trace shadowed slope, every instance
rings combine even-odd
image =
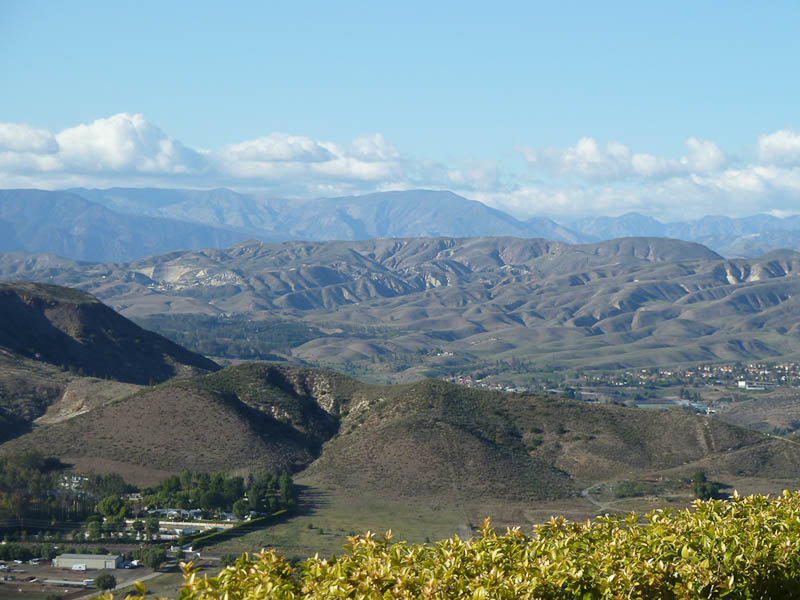
[[[4,314],[0,326],[0,346],[13,353],[45,362],[84,371],[88,374],[134,383],[165,380],[176,375],[190,375],[218,369],[216,364],[132,323],[90,295],[77,290],[44,284],[18,283],[0,283],[0,313]]]

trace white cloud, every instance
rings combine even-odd
[[[0,123],[0,152],[6,152],[40,154],[52,154],[58,152],[59,146],[54,136],[47,130],[32,127],[24,124],[6,123]]]
[[[267,182],[273,182],[289,179],[318,181],[319,179],[376,181],[394,176],[398,172],[401,162],[399,152],[380,135],[355,138],[350,151],[331,142],[316,141],[306,137],[274,133],[267,136],[223,147],[220,151],[212,154],[222,174]]]
[[[207,188],[224,186],[246,190],[266,190],[287,197],[321,197],[416,188],[447,189],[523,217],[547,215],[569,220],[583,215],[610,214],[638,211],[667,221],[708,214],[797,213],[800,206],[800,135],[786,129],[759,136],[750,162],[732,158],[713,141],[689,137],[683,155],[677,158],[635,151],[617,140],[602,144],[588,135],[566,148],[538,148],[520,145],[515,149],[533,169],[533,173],[516,173],[497,160],[465,160],[445,162],[429,158],[411,159],[379,133],[360,136],[344,144],[276,131],[211,150],[195,150],[184,145],[138,114],[122,113],[53,133],[24,124],[0,123],[0,187],[36,187],[54,189],[71,187],[152,186]]]
[[[800,164],[800,134],[784,129],[772,133],[759,136],[757,144],[757,155],[760,162],[770,164]]]
[[[63,130],[55,136],[60,147],[59,156],[65,170],[92,172],[101,172],[183,174],[202,171],[205,166],[205,158],[198,152],[187,148],[177,141],[166,135],[156,126],[150,123],[140,114],[121,113],[114,116]]]
[[[351,155],[361,161],[395,161],[401,158],[400,154],[396,147],[387,141],[381,133],[357,137],[353,142]]]
[[[197,150],[187,147],[139,114],[122,113],[65,129],[57,133],[13,123],[0,124],[0,186],[22,185],[49,188],[71,185],[103,186],[108,185],[169,185],[250,187],[269,186],[274,192],[309,196],[335,190],[356,192],[372,190],[388,181],[404,181],[414,170],[414,165],[402,157],[399,151],[379,133],[357,137],[348,147],[303,136],[276,132],[212,150]]]
[[[305,136],[293,136],[281,133],[273,133],[251,140],[225,146],[218,152],[220,159],[229,162],[252,162],[256,163],[283,162],[324,162],[332,159],[333,155],[325,146]]]
[[[708,140],[702,140],[692,137],[686,141],[688,153],[687,156],[681,158],[679,162],[689,171],[694,172],[707,172],[719,170],[726,164],[727,158],[725,154],[719,146],[713,142]]]
[[[715,171],[723,167],[727,161],[725,153],[712,141],[689,138],[686,142],[687,154],[677,159],[661,157],[646,153],[633,153],[626,145],[612,140],[603,147],[595,138],[583,137],[575,145],[564,148],[546,148],[539,150],[522,146],[516,148],[534,168],[541,168],[561,176],[575,176],[589,181],[606,180],[619,180],[635,178],[663,178],[687,173]]]

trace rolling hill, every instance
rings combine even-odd
[[[800,294],[800,255],[785,250],[756,259],[725,259],[702,245],[663,238],[624,238],[591,244],[573,245],[541,239],[497,238],[418,238],[414,239],[375,239],[350,242],[244,242],[225,249],[173,253],[126,263],[87,264],[49,256],[14,253],[0,254],[0,278],[45,281],[86,289],[128,318],[174,336],[177,341],[196,349],[215,347],[229,357],[281,356],[291,362],[365,369],[375,377],[406,381],[433,375],[486,370],[499,360],[519,363],[518,373],[552,367],[613,369],[699,362],[791,357],[800,356]],[[271,343],[273,333],[281,328],[296,332],[280,345]]]
[[[760,472],[795,477],[800,470],[800,449],[789,448],[790,458],[785,456],[787,444],[725,423],[679,410],[661,412],[588,404],[541,396],[506,394],[468,389],[438,381],[389,386],[365,384],[329,371],[252,363],[189,379],[169,381],[59,422],[35,427],[33,431],[3,445],[0,452],[12,452],[46,447],[50,453],[78,464],[111,465],[117,470],[175,472],[186,469],[251,471],[259,469],[301,471],[306,484],[344,487],[352,493],[419,500],[441,504],[458,504],[478,499],[531,502],[575,496],[583,486],[618,476],[678,468],[692,461],[721,461],[734,452],[752,471],[758,463]]]
[[[0,283],[0,312],[5,316],[0,325],[0,348],[17,355],[74,370],[78,370],[99,378],[112,378],[118,381],[143,384],[162,381],[180,375],[190,375],[218,369],[218,365],[207,359],[189,351],[158,335],[143,329],[121,316],[98,300],[83,292],[53,285],[29,283]]]
[[[510,394],[471,389],[435,380],[399,385],[368,384],[332,371],[262,362],[246,363],[215,371],[216,365],[139,328],[83,292],[50,285],[24,283],[0,285],[0,309],[9,316],[0,333],[0,454],[43,450],[84,470],[120,472],[141,485],[182,470],[251,472],[264,470],[294,472],[311,493],[342,489],[349,495],[415,506],[443,507],[546,502],[577,497],[587,486],[619,478],[652,477],[684,471],[698,464],[719,478],[748,477],[794,480],[800,473],[800,446],[684,410],[656,411],[586,403],[533,394]],[[657,260],[671,257],[675,248],[647,247],[622,241],[611,247],[591,247],[590,256],[621,255]],[[84,376],[58,367],[65,357],[108,380]],[[163,384],[137,385],[143,372],[162,373]]]

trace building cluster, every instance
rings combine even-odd
[[[484,379],[475,379],[468,375],[459,375],[455,376],[446,376],[442,378],[443,380],[467,387],[495,391],[521,393],[528,392],[529,388],[502,383],[483,380]]]
[[[800,385],[800,363],[790,362],[777,363],[715,364],[685,367],[638,369],[614,372],[583,373],[577,378],[585,385],[629,386],[646,385],[709,385],[713,384],[743,387],[739,382],[747,382],[749,389],[753,389],[756,384],[778,386],[776,385]]]
[[[760,363],[711,364],[688,367],[633,369],[622,371],[588,371],[566,374],[562,373],[530,374],[530,386],[523,386],[498,380],[498,375],[487,378],[478,378],[468,374],[445,376],[443,380],[467,387],[495,391],[523,393],[528,392],[541,392],[563,394],[566,389],[586,394],[593,388],[662,387],[677,386],[695,387],[715,385],[746,390],[769,390],[781,386],[800,386],[800,362],[783,362],[778,364]]]

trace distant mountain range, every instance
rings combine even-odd
[[[133,214],[181,220],[215,226],[234,227],[264,241],[296,239],[310,241],[337,240],[360,240],[381,237],[466,237],[493,236],[540,237],[573,243],[587,241],[585,237],[546,218],[538,218],[523,222],[503,212],[446,191],[417,190],[376,193],[367,195],[292,202],[236,193],[226,189],[204,191],[114,188],[107,190],[74,189],[75,194],[113,210]]]
[[[251,238],[266,242],[292,240],[318,241],[335,240],[362,240],[374,238],[510,236],[524,238],[541,238],[574,244],[595,242],[621,237],[666,237],[702,243],[721,255],[731,257],[755,257],[779,248],[800,249],[800,215],[784,219],[764,214],[736,219],[722,216],[707,216],[697,220],[666,224],[635,212],[617,217],[592,217],[561,224],[541,216],[523,221],[501,211],[446,191],[417,190],[386,192],[358,196],[291,201],[221,189],[207,191],[142,188],[115,188],[104,190],[78,188],[59,192],[32,190],[0,190],[0,251],[22,250],[96,262],[127,261],[177,250],[194,250],[223,247]]]
[[[800,355],[800,253],[779,250],[756,259],[725,259],[700,244],[665,238],[623,238],[579,246],[541,239],[440,237],[379,239],[355,241],[262,243],[254,240],[217,250],[175,252],[128,263],[88,264],[47,255],[0,253],[0,278],[42,281],[77,287],[92,293],[124,315],[174,338],[197,351],[212,352],[205,343],[233,337],[242,354],[212,354],[237,358],[259,356],[247,344],[274,340],[276,322],[282,329],[279,353],[290,362],[320,365],[355,365],[399,382],[427,376],[486,369],[499,360],[524,363],[522,370],[548,369],[552,366],[614,369],[712,361],[730,361],[788,357]]]
[[[664,224],[655,219],[636,213],[629,213],[618,217],[598,217],[576,220],[569,226],[587,236],[597,239],[607,239],[632,236],[667,237],[700,243],[727,257],[756,257],[779,248],[800,249],[800,215],[783,218],[762,214],[741,218],[732,218],[724,216],[706,216],[696,220]]]

